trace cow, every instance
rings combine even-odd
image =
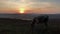
[[[35,25],[36,24],[45,24],[46,28],[46,30],[48,25],[47,24],[49,16],[47,15],[41,15],[43,16],[38,16],[34,18],[33,19],[31,26],[32,28],[32,33]]]

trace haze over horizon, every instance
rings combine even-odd
[[[60,12],[60,0],[0,0],[0,13],[4,14],[5,13],[10,14],[8,13],[12,14],[15,13],[19,13],[19,9],[22,8],[26,9],[25,10],[25,13],[29,13],[32,14],[30,13],[41,14],[59,14]]]

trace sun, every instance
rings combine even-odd
[[[23,14],[25,12],[25,8],[19,8],[19,13]]]

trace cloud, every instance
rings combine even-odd
[[[48,2],[38,2],[40,3],[32,2],[34,3],[31,2],[29,6],[29,7],[36,8],[41,8],[52,7],[52,4]]]
[[[57,11],[60,11],[60,3],[59,5],[60,2],[56,0],[0,0],[0,10],[3,9],[10,9],[8,10],[12,9],[16,9],[22,7],[34,10],[33,12],[36,13],[34,12],[38,13],[35,11],[40,11],[41,9],[41,13],[42,12],[46,11],[46,13],[53,13],[49,11],[53,11],[55,13],[56,12],[57,14]],[[59,2],[59,3],[58,4],[58,2]]]
[[[2,1],[0,0],[0,8],[5,8],[3,7],[8,8],[12,8],[23,7],[36,8],[45,8],[50,7],[50,8],[55,6],[56,8],[58,5],[56,7],[56,4],[49,2],[37,2],[40,1],[42,0],[35,0],[36,2],[32,2],[32,0],[27,0],[29,1],[25,0],[22,1],[24,2],[21,2],[22,0],[6,0]],[[14,1],[19,1],[17,2]],[[25,2],[23,1],[27,1]]]
[[[15,8],[19,7],[19,4],[15,2],[5,1],[0,1],[0,9],[3,8],[4,9],[5,8],[9,8],[7,9],[12,8],[10,9]]]

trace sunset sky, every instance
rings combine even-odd
[[[22,8],[26,9],[25,10],[25,13],[30,13],[43,14],[59,14],[60,12],[60,0],[0,0],[0,13],[19,13],[19,9]]]

